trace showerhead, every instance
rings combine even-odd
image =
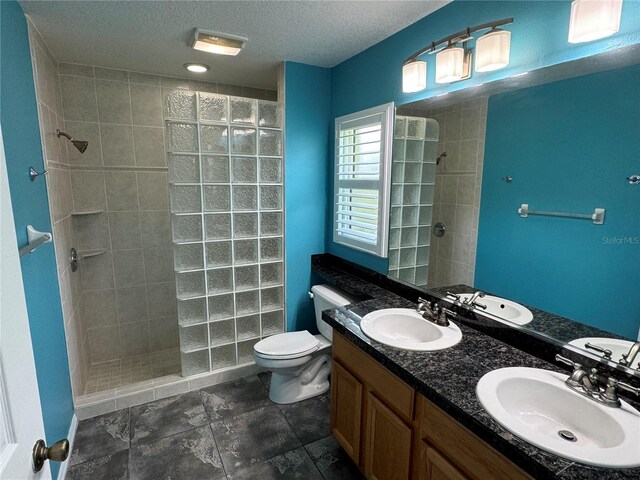
[[[73,145],[81,152],[79,153],[84,153],[86,150],[88,146],[88,142],[86,141],[76,140],[70,136],[70,135],[57,129],[56,133],[58,137],[63,136],[70,140]]]
[[[88,142],[86,141],[74,140],[72,139],[71,141],[74,146],[81,152],[79,153],[84,153],[88,146]]]

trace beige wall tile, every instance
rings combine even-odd
[[[137,85],[135,84],[130,86],[132,111],[133,117],[133,124],[143,126],[163,126],[162,111],[162,100],[160,87],[144,85]]]
[[[160,127],[154,127],[134,126],[133,131],[134,136],[135,158],[136,165],[141,166],[147,166],[166,167],[166,155],[164,145],[164,129]]]
[[[73,170],[70,175],[73,195],[73,206],[74,210],[79,211],[93,210],[97,209],[106,210],[107,206],[104,190],[104,176],[103,172],[91,171]]]
[[[147,320],[147,294],[145,286],[134,287],[122,288],[117,290],[117,301],[118,317],[120,324],[136,322]]]
[[[103,161],[105,166],[131,166],[135,165],[133,134],[133,127],[125,125],[104,124],[100,126]]]
[[[119,328],[116,324],[112,326],[97,328],[88,330],[91,356],[91,363],[98,363],[116,359],[120,357]]]
[[[177,302],[175,293],[175,282],[173,281],[164,283],[148,284],[147,287],[148,310],[151,321],[164,317],[177,315]],[[177,326],[177,320],[174,320]]]
[[[76,64],[63,63],[59,63],[58,67],[60,75],[68,75],[86,77],[93,78],[95,75],[93,66]]]
[[[84,292],[84,312],[88,328],[95,328],[116,325],[117,321],[116,295],[114,289],[108,289],[110,290],[90,291]]]
[[[142,243],[144,247],[153,247],[171,245],[172,243],[171,234],[170,215],[168,211],[143,211],[140,218],[142,237]]]
[[[80,269],[82,276],[82,285],[83,291],[94,290],[100,290],[114,288],[114,276],[112,258],[111,252],[109,251],[104,254],[85,259],[83,261]]]
[[[168,246],[164,247],[156,247],[144,248],[144,259],[147,284],[170,282],[174,281],[173,257],[171,247]]]
[[[178,347],[179,344],[177,316],[166,317],[160,318],[150,323],[150,347],[151,351],[154,351]]]
[[[151,74],[136,72],[129,72],[129,80],[130,84],[140,84],[156,86],[160,86],[160,76]]]
[[[98,122],[98,111],[96,97],[95,82],[93,78],[88,78],[69,76],[60,76],[63,109],[65,121],[81,121]]]
[[[117,211],[134,211],[138,210],[138,189],[135,172],[106,172],[105,176],[108,208],[110,212]]]
[[[142,249],[137,249],[133,250],[122,250],[113,253],[113,264],[116,286],[118,289],[135,286],[145,285],[145,277],[143,259],[143,253]]]
[[[96,78],[121,82],[128,83],[128,71],[113,69],[109,68],[95,67],[95,74]]]
[[[80,251],[106,249],[111,248],[107,215],[105,212],[99,214],[79,216],[75,218],[76,230],[77,237],[75,247]]]
[[[139,214],[136,210],[135,212],[113,212],[109,213],[109,227],[111,235],[112,249],[116,250],[142,248],[140,224],[140,218]]]
[[[107,123],[132,125],[131,107],[131,103],[128,84],[104,80],[96,80],[96,86],[99,121],[102,123]]]
[[[120,354],[123,356],[127,356],[149,352],[149,322],[138,322],[125,324],[120,326]]]
[[[169,207],[169,203],[168,182],[167,173],[163,172],[138,172],[139,197],[141,210],[164,210],[168,211]]]

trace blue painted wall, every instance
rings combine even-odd
[[[325,252],[326,215],[330,212],[326,190],[331,167],[328,161],[330,114],[330,70],[287,61],[285,65],[286,111],[285,117],[286,125],[285,148],[286,152],[285,183],[287,282],[287,316],[288,330],[304,330],[317,331],[312,301],[307,294],[314,280],[311,276],[310,255]]]
[[[401,104],[472,86],[480,83],[508,77],[515,74],[583,57],[627,45],[640,43],[640,1],[624,1],[620,30],[616,35],[597,41],[581,44],[570,44],[567,40],[570,11],[570,0],[555,1],[456,1],[450,4],[333,68],[332,72],[331,119],[336,117],[392,101]],[[472,79],[449,85],[436,85],[434,80],[435,70],[435,56],[425,55],[422,59],[428,62],[428,86],[426,90],[412,94],[403,94],[401,90],[401,68],[404,59],[431,42],[469,26],[512,16],[516,21],[507,28],[512,32],[511,63],[508,67],[497,71],[483,74],[474,73]],[[387,273],[387,261],[337,245],[328,237],[328,251],[383,273]],[[331,202],[333,190],[333,178],[330,176],[327,194]],[[332,217],[328,217],[326,221],[330,233]]]
[[[26,224],[33,224],[35,228],[45,231],[51,231],[47,194],[43,177],[31,183],[28,174],[28,167],[32,165],[38,170],[43,170],[43,163],[36,102],[26,20],[20,6],[14,1],[1,1],[0,7],[0,121],[2,126],[10,189],[19,247],[27,243]],[[63,320],[53,245],[47,244],[22,259],[21,264],[42,409],[47,443],[52,443],[67,436],[73,412],[72,393],[69,373]],[[57,476],[59,465],[52,462],[51,466],[53,477]]]
[[[476,287],[632,338],[636,337],[640,323],[640,189],[627,184],[625,177],[638,170],[640,146],[640,65],[637,65],[490,97],[489,101],[475,283]],[[596,207],[606,208],[605,225],[598,226],[589,221],[536,216],[523,219],[515,212],[521,203],[528,203],[532,209],[590,213]],[[500,179],[511,174],[515,180],[509,185]]]

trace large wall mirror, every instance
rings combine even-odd
[[[485,310],[503,319],[516,319],[516,324],[566,343],[580,338],[576,346],[583,349],[588,337],[610,338],[606,345],[616,362],[638,337],[640,324],[640,183],[633,180],[640,171],[640,48],[631,47],[530,72],[522,75],[397,107],[393,153],[389,249],[389,276],[446,295],[447,290],[457,294],[481,290],[503,299]],[[520,304],[533,313],[533,318],[524,318],[517,310]],[[573,320],[560,326],[557,317]],[[485,308],[491,298],[477,299]],[[639,354],[631,367],[638,368]]]

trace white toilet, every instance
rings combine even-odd
[[[279,404],[294,403],[326,392],[329,388],[328,376],[331,370],[331,357],[332,327],[322,320],[322,311],[353,303],[354,300],[342,291],[329,285],[315,285],[311,290],[314,302],[316,321],[320,334],[315,336],[306,330],[283,333],[266,338],[254,345],[254,359],[257,365],[264,367],[272,372],[269,396],[272,401]]]

